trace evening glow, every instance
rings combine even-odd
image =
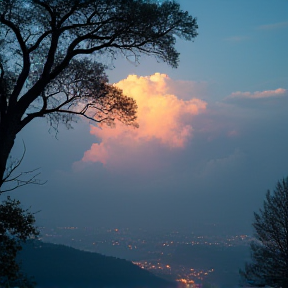
[[[124,152],[129,158],[129,149],[141,151],[146,154],[145,150],[151,150],[155,144],[172,149],[184,148],[186,144],[193,135],[193,117],[205,111],[207,103],[202,100],[195,98],[184,100],[180,99],[175,95],[169,93],[169,86],[174,84],[166,74],[155,73],[154,75],[143,77],[135,75],[130,75],[125,79],[114,85],[123,90],[124,94],[134,98],[138,104],[137,121],[140,127],[137,129],[125,126],[118,122],[115,129],[104,126],[100,127],[92,126],[90,133],[101,139],[101,144],[94,143],[88,151],[84,154],[83,161],[100,162],[104,164],[114,164]]]
[[[197,19],[199,33],[194,42],[181,40],[176,36],[176,49],[180,53],[179,66],[175,69],[155,58],[144,55],[136,60],[132,51],[122,57],[120,53],[114,53],[112,59],[106,52],[102,54],[95,53],[91,59],[103,64],[110,83],[114,83],[137,102],[139,128],[126,127],[117,121],[115,129],[83,119],[71,124],[74,129],[67,130],[65,125],[50,127],[50,118],[31,121],[26,129],[22,129],[15,141],[14,159],[22,159],[25,142],[26,152],[18,172],[30,171],[38,167],[42,168],[38,178],[46,185],[28,185],[15,192],[15,198],[20,200],[24,207],[31,207],[31,212],[42,211],[36,214],[37,226],[45,226],[44,240],[56,241],[85,250],[103,253],[115,251],[113,256],[137,259],[140,267],[177,279],[194,280],[194,284],[177,283],[187,288],[217,276],[220,271],[216,261],[223,263],[224,256],[218,256],[214,264],[210,259],[213,251],[221,251],[230,259],[233,265],[229,266],[215,287],[235,287],[238,282],[238,269],[245,266],[238,261],[247,256],[241,251],[239,260],[229,249],[241,245],[248,246],[253,239],[252,224],[253,212],[262,206],[266,190],[273,189],[278,180],[288,175],[287,149],[288,145],[288,55],[288,1],[251,1],[177,0],[181,8]],[[206,268],[186,251],[173,261],[168,253],[177,256],[176,249],[190,246],[192,253],[196,247],[211,249],[207,256],[209,261]],[[54,227],[67,227],[55,235]],[[141,255],[144,250],[148,253],[141,259],[132,255]],[[181,262],[182,256],[196,263]],[[18,65],[11,65],[11,71],[18,70]],[[39,93],[39,106],[43,104]],[[11,54],[5,56],[12,61]],[[90,228],[99,229],[95,233]],[[249,235],[244,240],[241,235]]]
[[[253,99],[264,98],[275,97],[284,96],[286,95],[287,97],[287,90],[285,89],[279,88],[275,90],[259,91],[257,91],[253,93],[249,92],[239,92],[241,91],[234,92],[228,97],[230,98],[249,98]]]

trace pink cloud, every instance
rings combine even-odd
[[[237,98],[237,99],[241,98],[248,99],[246,98],[253,99],[267,98],[274,97],[283,96],[287,94],[287,90],[282,88],[279,88],[275,90],[257,91],[253,93],[249,92],[243,92],[237,91],[239,92],[233,92],[230,96],[226,97],[230,99],[233,98]]]
[[[132,97],[136,100],[138,107],[138,118],[139,128],[128,127],[120,123],[116,123],[116,128],[110,128],[105,126],[99,127],[91,126],[90,133],[100,139],[100,143],[94,143],[89,150],[85,152],[82,161],[87,162],[100,162],[108,166],[117,166],[129,161],[140,162],[140,158],[146,157],[146,162],[153,162],[153,158],[163,150],[168,149],[171,153],[171,150],[184,148],[186,144],[192,136],[193,132],[193,117],[205,111],[207,103],[197,98],[191,98],[187,100],[179,99],[176,95],[168,93],[177,87],[181,95],[181,86],[164,74],[156,73],[152,76],[140,77],[136,75],[130,75],[125,79],[115,84],[118,87],[128,96]],[[187,85],[182,85],[182,90],[187,94]]]

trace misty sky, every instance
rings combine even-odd
[[[111,83],[115,83],[129,96],[135,98],[139,107],[138,114],[139,129],[127,128],[117,122],[116,128],[98,127],[84,120],[80,120],[71,131],[61,127],[56,139],[45,120],[38,120],[26,127],[18,137],[14,152],[15,156],[22,154],[24,140],[27,150],[22,170],[41,168],[41,179],[48,182],[42,186],[26,186],[13,194],[34,211],[42,210],[36,216],[38,225],[62,226],[67,225],[123,227],[165,228],[174,229],[187,228],[193,230],[196,225],[216,224],[220,231],[249,232],[254,212],[261,207],[267,189],[273,189],[278,179],[288,176],[288,2],[284,0],[194,0],[179,0],[182,8],[198,19],[199,34],[194,42],[177,41],[177,49],[181,53],[179,69],[173,69],[146,56],[141,58],[139,66],[120,57],[112,65],[109,59],[102,56],[101,60],[111,68],[107,73]]]

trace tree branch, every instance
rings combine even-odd
[[[29,74],[30,64],[29,53],[26,46],[25,42],[23,39],[19,29],[14,23],[4,18],[4,14],[3,13],[0,17],[0,22],[10,28],[14,33],[18,42],[22,52],[23,66],[22,70],[19,76],[15,87],[10,97],[9,102],[9,107],[13,107],[16,105],[18,96],[22,89],[27,78]]]
[[[34,172],[39,171],[40,168],[38,168],[31,170],[23,172],[21,172],[14,176],[12,176],[13,174],[19,167],[23,160],[26,153],[26,147],[24,142],[23,141],[24,149],[23,154],[19,160],[14,161],[10,163],[10,167],[7,168],[5,177],[3,178],[3,182],[7,184],[8,183],[15,183],[15,185],[11,188],[4,189],[4,190],[0,189],[0,195],[3,193],[12,191],[20,187],[31,184],[44,185],[47,181],[42,182],[38,179],[36,178],[42,173],[40,172],[36,173]],[[25,179],[22,177],[26,175],[30,175],[32,176],[27,179]]]

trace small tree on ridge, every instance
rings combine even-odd
[[[16,257],[18,253],[22,248],[22,244],[32,237],[37,237],[38,232],[34,225],[35,219],[33,214],[27,210],[21,208],[19,201],[13,200],[8,196],[0,205],[0,287],[10,287],[13,283],[17,286],[25,286],[23,287],[33,286],[31,282],[21,271],[20,264],[17,260]]]
[[[246,263],[244,271],[240,271],[240,273],[250,284],[257,285],[270,285],[274,287],[288,288],[288,176],[277,183],[276,187],[273,194],[268,190],[264,203],[263,208],[259,210],[259,213],[254,213],[255,220],[253,224],[256,234],[256,241],[251,243],[251,263]]]

